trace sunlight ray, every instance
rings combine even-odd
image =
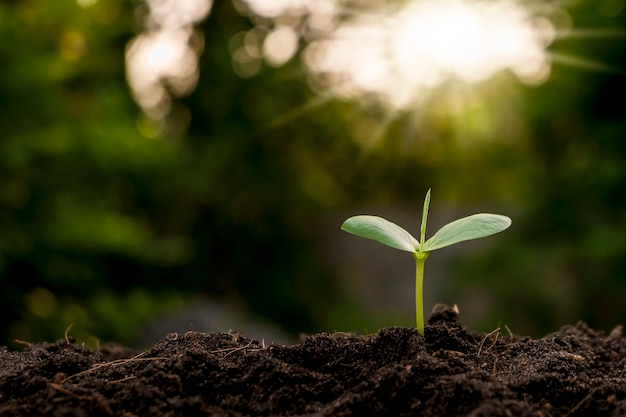
[[[396,121],[401,115],[399,111],[391,109],[385,113],[384,117],[378,124],[374,130],[364,142],[364,150],[374,150],[375,145],[381,142],[381,139],[384,137],[392,123]]]
[[[567,39],[593,38],[622,38],[626,37],[626,30],[618,29],[578,29],[567,32]]]
[[[584,58],[582,58],[560,53],[551,52],[550,56],[555,63],[563,64],[569,66],[594,71],[626,75],[626,69],[611,66],[604,63]]]
[[[266,124],[259,129],[260,132],[275,129],[301,116],[306,113],[324,105],[335,99],[335,97],[330,93],[326,93],[310,99],[308,100],[300,106],[298,106],[287,112],[285,112],[267,122]]]

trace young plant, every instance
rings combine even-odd
[[[415,291],[416,303],[416,326],[420,335],[424,336],[423,293],[423,287],[424,265],[427,258],[432,251],[452,245],[463,241],[481,238],[503,231],[511,225],[511,219],[507,216],[485,213],[476,214],[456,220],[442,227],[430,239],[425,240],[427,218],[430,200],[430,188],[425,196],[419,241],[403,228],[380,217],[368,215],[362,215],[351,217],[344,222],[341,228],[345,231],[363,238],[371,239],[391,247],[412,253],[416,263],[416,287]]]

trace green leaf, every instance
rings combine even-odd
[[[370,239],[394,248],[413,253],[419,250],[419,243],[411,234],[401,227],[378,216],[364,215],[351,217],[344,222],[341,228],[347,232],[365,238]]]
[[[509,217],[495,214],[481,213],[459,219],[444,226],[425,242],[423,250],[428,252],[455,244],[463,241],[481,238],[503,231],[511,225],[511,220]]]

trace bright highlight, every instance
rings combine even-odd
[[[555,31],[549,20],[533,17],[519,3],[501,2],[471,2],[460,0],[440,0],[436,1],[416,1],[401,10],[385,16],[379,14],[358,16],[351,21],[342,23],[331,37],[313,42],[305,49],[305,61],[317,83],[328,87],[345,97],[375,95],[394,108],[406,108],[416,105],[425,89],[436,87],[453,78],[468,83],[481,82],[504,70],[510,70],[522,81],[532,83],[544,81],[549,74],[550,65],[545,49],[555,36]]]

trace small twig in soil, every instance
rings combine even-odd
[[[222,359],[233,353],[238,351],[247,349],[249,346],[253,344],[253,341],[250,341],[247,345],[239,347],[226,348],[214,350],[209,352],[210,353],[218,353],[229,352],[222,356]],[[251,349],[252,350],[260,350],[264,348],[265,347],[261,348]]]
[[[497,347],[495,347],[495,354],[493,366],[492,371],[492,376],[495,377],[497,376],[497,364],[499,356],[498,353]],[[495,346],[495,341],[494,344]],[[497,337],[496,338],[497,340]]]
[[[74,324],[75,323],[70,323],[68,327],[66,329],[64,333],[64,335],[66,342],[69,346],[70,343],[69,336],[69,331],[70,331]]]
[[[439,356],[443,354],[445,354],[453,356],[462,357],[466,355],[463,352],[450,350],[439,350],[435,352],[434,352],[432,356]]]
[[[482,350],[483,347],[486,340],[495,333],[497,333],[495,338],[492,344],[486,351],[487,351],[493,347],[497,341],[499,335],[500,327],[499,327],[494,330],[486,335],[485,336],[482,340],[479,346],[479,349],[476,356],[480,357]]]
[[[60,382],[64,383],[70,379],[74,378],[78,376],[93,372],[102,368],[116,366],[125,364],[130,362],[139,361],[147,361],[162,360],[169,359],[166,357],[159,357],[141,358],[140,356],[144,355],[147,352],[145,351],[131,358],[127,359],[120,359],[108,362],[97,364],[88,369],[69,376]]]
[[[593,397],[595,390],[592,390],[590,393],[581,400],[571,409],[563,416],[565,417],[569,416],[576,412],[579,408],[581,408],[583,404]]]
[[[133,379],[137,378],[136,377],[135,375],[131,375],[124,378],[117,380],[110,381],[110,383],[119,383],[127,381]]]
[[[497,366],[498,358],[497,341],[500,335],[501,335],[500,330],[500,326],[494,330],[486,335],[481,341],[478,352],[477,353],[477,357],[480,357],[484,344],[489,337],[495,334],[493,341],[489,347],[484,351],[487,352],[493,348],[495,352],[495,355],[492,370],[492,376],[497,376]],[[510,329],[509,332],[510,334]]]
[[[51,382],[49,382],[49,386],[54,389],[66,395],[79,400],[90,400],[90,397],[74,393],[55,383]]]
[[[88,401],[95,405],[98,409],[108,415],[113,415],[113,412],[110,407],[107,399],[102,395],[97,392],[94,392],[90,395],[80,395],[73,392],[53,382],[49,382],[49,386],[54,389],[66,395],[76,399],[80,401]]]
[[[507,325],[503,326],[505,327],[509,335],[509,341],[512,342],[514,341],[514,336],[511,331],[509,327]]]

